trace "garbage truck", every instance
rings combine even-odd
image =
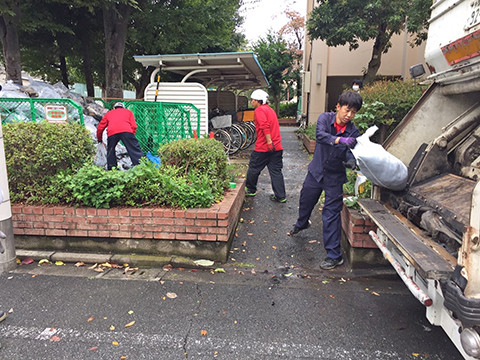
[[[430,84],[418,101],[383,144],[386,150],[404,163],[408,169],[407,185],[405,189],[393,191],[380,186],[373,186],[371,198],[359,200],[362,210],[377,225],[377,230],[369,232],[372,238],[397,272],[413,295],[425,306],[427,318],[432,325],[441,326],[465,359],[480,359],[480,121],[480,0],[435,0],[432,5],[425,54],[425,62],[428,68],[422,79]],[[423,73],[421,66],[409,68],[413,78]]]

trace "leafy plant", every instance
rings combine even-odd
[[[371,184],[370,180],[368,180],[359,186],[358,197],[355,196],[355,185],[357,178],[357,174],[355,171],[348,169],[347,172],[347,183],[344,184],[344,195],[348,197],[344,201],[345,205],[350,208],[359,209],[359,204],[358,206],[357,198],[371,198]]]
[[[5,155],[12,201],[42,202],[45,196],[54,176],[59,172],[69,173],[79,170],[85,162],[92,162],[95,152],[94,144],[88,131],[81,124],[52,124],[45,121],[40,123],[24,122],[8,124],[3,126],[3,130],[5,145]]]
[[[380,144],[388,136],[410,110],[421,96],[424,87],[411,81],[403,81],[399,80],[391,81],[384,80],[375,82],[372,86],[365,86],[361,93],[364,102],[362,108],[358,111],[353,120],[356,126],[362,131],[373,125],[377,125],[380,129],[380,134],[378,134]]]

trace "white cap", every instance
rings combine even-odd
[[[124,104],[122,102],[119,102],[115,103],[114,107],[115,109],[118,108],[125,108]]]
[[[268,94],[264,91],[260,89],[256,89],[258,90],[253,91],[251,95],[251,99],[256,100],[262,100],[263,104],[266,104],[268,99]]]

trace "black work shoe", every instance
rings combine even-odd
[[[6,313],[2,311],[0,311],[0,322],[4,320],[6,317]]]
[[[281,199],[276,197],[275,195],[271,195],[270,198],[270,200],[280,202],[280,203],[284,203],[288,200],[285,198],[281,198]]]
[[[245,196],[250,197],[252,197],[256,196],[256,192],[250,191],[247,187],[245,191]]]
[[[295,237],[299,232],[310,227],[311,226],[311,222],[309,219],[307,226],[304,228],[300,228],[295,225],[294,225],[293,229],[289,232],[286,234],[289,236]]]
[[[327,270],[333,269],[334,268],[343,264],[344,262],[343,258],[341,257],[338,259],[333,259],[329,257],[328,257],[320,264],[320,268]]]

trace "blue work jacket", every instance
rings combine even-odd
[[[334,125],[336,114],[335,112],[327,112],[320,115],[317,121],[316,134],[316,145],[313,158],[308,167],[308,170],[319,183],[323,179],[327,182],[337,183],[341,182],[342,184],[347,182],[346,171],[343,162],[350,160],[354,157],[350,150],[345,146],[341,144],[334,145],[337,137],[358,137],[360,134],[358,129],[351,121],[347,123],[345,130],[343,133],[337,131]]]

